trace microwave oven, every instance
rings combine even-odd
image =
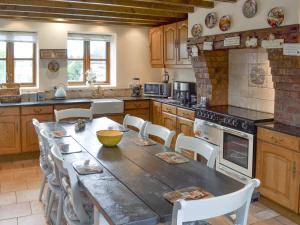
[[[171,91],[172,87],[171,83],[144,83],[144,96],[155,97],[159,97],[166,98],[171,96]]]

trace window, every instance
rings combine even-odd
[[[8,32],[0,32],[0,83],[18,83],[24,86],[36,86],[36,53],[35,34],[30,33]]]
[[[68,83],[71,85],[82,85],[86,84],[88,72],[95,74],[97,84],[109,84],[110,80],[110,40],[111,36],[84,35],[76,34],[69,34],[68,45]]]

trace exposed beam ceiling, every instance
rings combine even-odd
[[[156,26],[186,19],[188,14],[194,11],[194,7],[214,8],[214,1],[208,0],[0,0],[0,18],[17,18],[62,22],[109,24],[123,24],[147,26]],[[237,0],[221,0],[232,2]]]

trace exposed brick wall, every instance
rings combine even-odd
[[[228,50],[219,50],[217,51],[210,51],[212,52],[205,51],[201,51],[198,57],[192,57],[192,62],[196,78],[197,86],[198,102],[201,96],[208,97],[210,106],[219,105],[228,105]]]
[[[273,78],[274,85],[275,89],[275,120],[282,123],[289,125],[300,127],[300,57],[292,56],[284,56],[282,50],[272,49],[274,50],[268,50],[268,56],[270,61],[271,71]]]

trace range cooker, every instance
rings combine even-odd
[[[219,146],[220,151],[217,158],[216,167],[217,170],[242,182],[246,182],[255,176],[255,166],[256,140],[256,123],[261,122],[273,121],[273,114],[266,113],[233,106],[225,106],[217,106],[204,109],[199,107],[196,111],[196,118],[194,126],[194,130],[195,136],[218,146]]]

